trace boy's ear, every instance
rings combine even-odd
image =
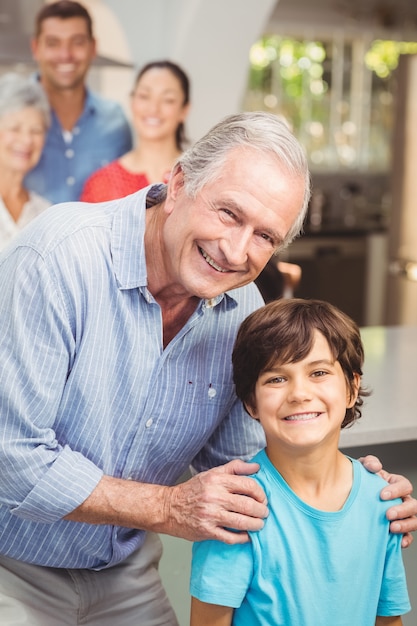
[[[347,408],[352,408],[354,405],[357,399],[360,387],[361,380],[361,376],[357,373],[354,373],[354,378],[352,388],[353,386],[353,394],[348,391],[347,400]]]
[[[244,407],[246,411],[253,419],[257,420],[259,419],[257,415],[256,407],[253,407],[248,404],[249,403],[244,403]]]

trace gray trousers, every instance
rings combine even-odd
[[[162,546],[159,537],[152,533],[148,533],[144,545],[124,562],[111,568],[98,571],[70,569],[52,568],[28,564],[12,559],[0,556],[0,626],[72,626],[84,624],[91,626],[178,626],[177,620],[162,585],[158,572],[158,565],[162,552]]]

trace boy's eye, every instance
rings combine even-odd
[[[326,375],[327,373],[328,372],[321,370],[320,370],[313,372],[312,376],[313,375],[315,377],[321,377]]]
[[[267,380],[268,385],[269,384],[277,384],[281,383],[286,379],[282,376],[275,376]]]

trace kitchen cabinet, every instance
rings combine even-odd
[[[349,315],[361,326],[381,324],[383,313],[386,264],[386,231],[376,231],[365,229],[334,229],[330,227],[315,233],[308,232],[297,239],[280,255],[280,259],[298,264],[302,269],[301,282],[294,295],[303,298],[317,298],[331,302]]]
[[[285,260],[298,264],[302,269],[302,278],[295,295],[302,298],[316,298],[328,301],[337,306],[349,315],[360,325],[364,325],[366,307],[365,295],[367,252],[367,236],[363,234],[339,235],[333,234],[326,236],[311,236],[305,235],[293,242],[285,253]]]

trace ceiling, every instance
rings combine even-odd
[[[316,34],[325,31],[334,30],[370,32],[376,37],[392,38],[396,39],[403,38],[412,41],[417,40],[417,0],[279,0],[271,16],[267,29],[277,32],[284,29],[297,30],[301,32],[312,31]]]
[[[401,38],[412,41],[417,39],[417,0],[278,0],[265,30],[269,32],[281,32],[314,35],[327,34],[337,29],[347,33],[361,31],[371,32],[373,37],[394,38]],[[44,3],[44,0],[0,0],[0,64],[5,65],[20,63],[27,65],[33,64],[30,47],[30,40],[33,30],[36,13]],[[96,61],[96,65],[126,65],[105,57],[99,56]]]

